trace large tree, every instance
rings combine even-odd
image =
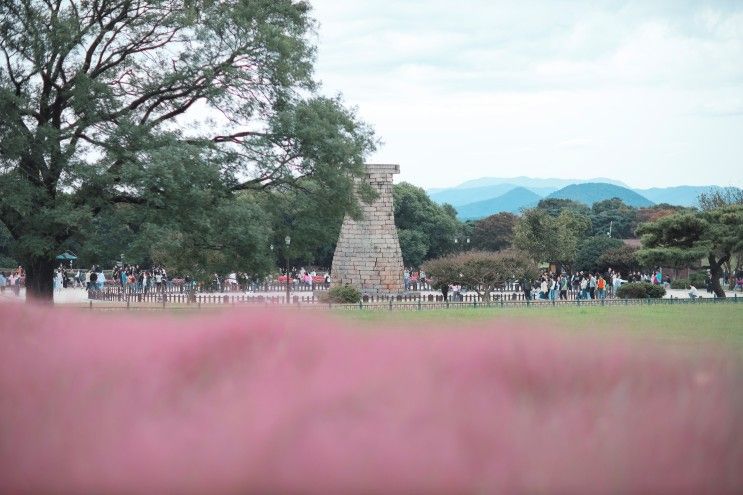
[[[514,228],[518,220],[517,216],[508,212],[502,212],[474,222],[472,237],[473,248],[490,251],[497,251],[508,248],[512,245]]]
[[[524,211],[514,230],[514,247],[526,253],[538,262],[555,262],[559,263],[569,270],[572,268],[580,241],[587,236],[590,229],[590,218],[584,212],[570,208],[564,209],[556,216],[552,216],[544,209],[538,207]]]
[[[218,239],[194,236],[194,229],[227,233],[242,243],[234,253],[269,244],[261,227],[243,235],[230,220],[261,223],[261,215],[234,194],[240,191],[266,192],[276,188],[301,189],[303,180],[311,177],[315,188],[338,192],[338,204],[352,206],[351,181],[363,173],[363,156],[374,147],[373,133],[336,99],[318,98],[312,77],[314,24],[308,2],[285,0],[0,0],[0,169],[0,219],[12,237],[12,253],[26,268],[29,295],[51,300],[53,257],[70,241],[84,244],[98,217],[107,215],[128,226],[137,238],[167,239],[164,250],[181,249],[181,258],[200,252],[209,259],[224,246]]]
[[[633,238],[637,223],[637,210],[631,206],[627,205],[619,198],[613,198],[594,203],[591,208],[591,218],[593,235],[598,236],[605,236],[610,233],[612,238],[619,239]]]
[[[584,239],[579,243],[576,254],[574,266],[576,270],[594,272],[603,269],[601,259],[607,252],[621,248],[623,244],[622,240],[611,238],[605,235],[599,235]]]
[[[681,267],[698,265],[702,259],[706,259],[711,274],[713,289],[718,297],[725,297],[725,293],[719,281],[723,273],[723,267],[734,253],[743,252],[743,205],[732,205],[696,213],[682,213],[664,217],[655,222],[643,224],[638,229],[638,234],[642,236],[642,249],[636,254],[643,265],[661,265]]]
[[[490,301],[492,291],[506,282],[510,281],[535,278],[538,274],[538,269],[534,261],[524,254],[514,250],[506,250],[498,252],[478,251],[471,251],[463,253],[457,253],[427,261],[424,265],[425,272],[432,280],[434,287],[443,289],[449,285],[461,285],[477,292],[479,296],[486,301]]]
[[[456,246],[455,240],[462,229],[462,224],[456,219],[456,211],[449,205],[441,206],[432,201],[423,189],[404,182],[395,185],[393,190],[395,223],[399,234],[404,263],[408,266],[417,267],[425,260],[445,255],[453,251]]]

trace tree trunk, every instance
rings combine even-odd
[[[711,283],[713,291],[717,297],[723,298],[727,297],[726,296],[725,292],[720,283],[720,279],[722,276],[722,262],[715,262],[715,255],[710,255],[708,259],[709,260]]]
[[[26,278],[25,282],[26,290],[26,302],[31,303],[53,303],[54,292],[53,289],[53,282],[55,263],[53,260],[44,258],[33,258],[24,264],[24,268],[26,272]]]

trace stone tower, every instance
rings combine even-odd
[[[355,287],[366,293],[395,293],[404,291],[402,256],[397,232],[394,221],[393,194],[393,175],[398,174],[400,170],[399,165],[383,164],[367,164],[365,178],[378,194],[378,198],[369,205],[360,200],[363,217],[359,220],[354,220],[348,214],[344,219],[332,264],[332,280],[334,286],[347,284]]]

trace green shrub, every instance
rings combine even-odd
[[[672,279],[671,286],[672,289],[687,289],[689,285],[693,285],[699,289],[706,287],[706,274],[703,272],[697,272],[691,274],[689,278],[673,280]]]
[[[656,285],[646,282],[639,282],[637,283],[631,283],[623,284],[619,289],[617,294],[619,298],[626,299],[662,298],[666,293],[665,289],[660,285]]]
[[[351,286],[346,285],[342,286],[338,286],[331,288],[328,292],[328,298],[329,302],[338,303],[358,303],[361,299],[362,296],[359,290]]]
[[[702,288],[706,287],[706,280],[707,274],[703,271],[697,272],[691,274],[689,279],[692,285],[698,288]]]
[[[690,280],[688,279],[674,279],[676,280],[672,280],[671,285],[670,283],[671,289],[687,289],[690,284]]]

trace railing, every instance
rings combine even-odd
[[[491,291],[490,300],[475,292],[461,293],[450,293],[446,299],[442,294],[415,292],[393,295],[363,295],[359,304],[363,306],[398,304],[417,304],[500,305],[517,303],[526,305],[535,304],[555,305],[568,303],[580,305],[603,305],[617,301],[630,301],[623,299],[618,299],[609,294],[604,298],[580,299],[580,291],[568,291],[565,299],[527,299],[523,293],[501,290]],[[287,304],[286,296],[282,294],[211,293],[191,291],[174,292],[165,290],[138,290],[134,287],[125,288],[115,287],[108,287],[101,290],[92,290],[87,293],[90,300],[121,302],[188,304],[206,305],[221,304]],[[288,302],[295,305],[327,305],[327,295],[294,291]],[[721,300],[717,298],[703,298],[702,300]],[[638,299],[642,302],[656,300],[648,299]],[[660,300],[681,300],[673,298]],[[732,299],[737,300],[737,293]]]
[[[283,305],[287,307],[315,309],[332,308],[343,310],[425,310],[447,308],[511,308],[526,307],[541,308],[575,306],[577,307],[658,305],[715,304],[738,303],[743,297],[715,298],[681,299],[677,298],[649,299],[627,299],[609,298],[603,299],[529,300],[518,294],[513,297],[494,297],[489,301],[482,300],[473,294],[469,294],[458,300],[445,301],[441,295],[431,295],[365,296],[358,303],[344,304],[322,302],[313,295],[295,295],[291,297],[291,304],[287,306],[285,296],[227,295],[188,293],[175,294],[163,292],[157,293],[116,294],[91,291],[89,306],[93,309],[93,301],[123,303],[120,307],[129,308],[132,304],[136,307],[168,306],[193,307],[228,305],[249,305],[260,306]]]

